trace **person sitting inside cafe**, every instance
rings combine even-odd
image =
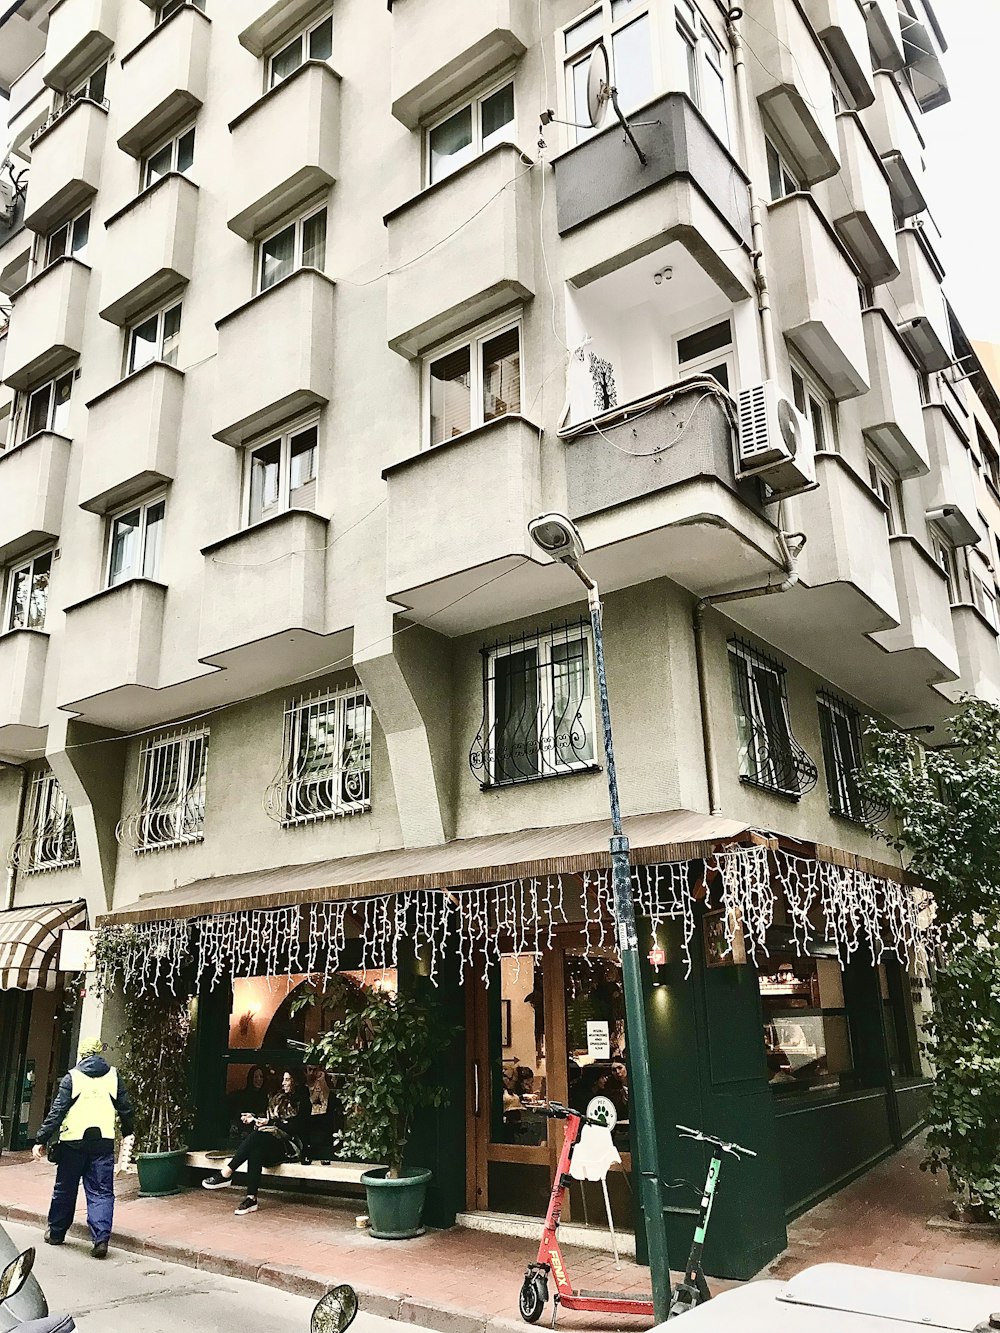
[[[228,1163],[202,1181],[203,1187],[210,1190],[225,1188],[232,1184],[235,1171],[245,1165],[247,1178],[247,1195],[235,1211],[236,1217],[258,1211],[258,1191],[263,1167],[301,1159],[310,1121],[310,1101],[298,1071],[286,1070],[282,1077],[281,1091],[269,1100],[265,1116],[242,1113],[241,1120],[248,1132]]]

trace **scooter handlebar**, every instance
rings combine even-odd
[[[605,1121],[593,1117],[589,1117],[586,1113],[557,1102],[549,1102],[534,1109],[540,1114],[548,1118],[565,1119],[572,1115],[578,1117],[583,1123],[605,1127]]]
[[[681,1137],[687,1137],[697,1141],[712,1143],[722,1151],[738,1157],[746,1156],[756,1158],[756,1152],[735,1142],[728,1142],[714,1136],[706,1134],[702,1131],[678,1124],[674,1126],[680,1133]]]

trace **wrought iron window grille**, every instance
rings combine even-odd
[[[107,98],[97,99],[84,95],[80,95],[68,99],[63,105],[52,111],[31,135],[29,141],[29,147],[33,146],[46,132],[80,102],[90,102],[106,111],[110,111],[110,104]]]
[[[796,800],[814,788],[818,780],[818,771],[814,762],[792,733],[785,682],[787,668],[752,644],[735,637],[729,640],[731,677],[739,740],[740,781]]]
[[[209,733],[207,728],[152,738],[144,742],[139,758],[134,800],[118,824],[116,833],[119,843],[137,854],[182,846],[204,840]]]
[[[888,807],[866,797],[857,779],[864,767],[862,715],[851,703],[830,691],[820,690],[816,694],[830,813],[860,823],[879,822],[887,816]]]
[[[79,865],[80,859],[72,811],[67,798],[54,774],[46,771],[34,774],[31,781],[22,830],[10,849],[8,860],[9,867],[25,874],[56,870]]]
[[[265,793],[264,810],[271,819],[285,827],[365,812],[371,808],[371,758],[372,712],[370,701],[359,684],[348,688],[299,698],[288,704],[284,714],[282,767]]]
[[[598,768],[590,622],[583,619],[498,641],[481,649],[483,660],[483,721],[468,756],[471,770],[484,789]]]

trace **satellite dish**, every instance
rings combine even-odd
[[[591,54],[587,77],[587,105],[589,118],[594,128],[600,128],[605,119],[610,98],[610,71],[607,51],[603,42],[598,42]]]

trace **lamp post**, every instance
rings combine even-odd
[[[581,536],[572,521],[562,514],[550,513],[531,520],[527,528],[532,541],[555,561],[567,565],[586,587],[593,634],[596,671],[601,711],[612,829],[610,841],[616,926],[621,963],[640,1173],[640,1200],[646,1224],[655,1319],[660,1322],[667,1318],[671,1286],[654,1104],[650,1076],[648,1044],[641,980],[629,857],[629,842],[622,829],[603,647],[602,614],[598,585],[580,565],[585,551]]]

